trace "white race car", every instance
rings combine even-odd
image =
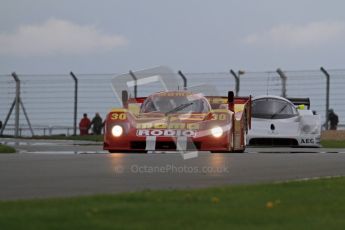
[[[252,126],[247,136],[247,143],[252,146],[283,146],[320,147],[321,121],[320,115],[316,115],[310,108],[310,102],[309,98],[286,98],[275,96],[266,95],[253,98],[252,105]]]

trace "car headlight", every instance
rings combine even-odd
[[[302,132],[305,133],[310,133],[311,129],[311,126],[309,125],[306,125],[302,126]]]
[[[311,130],[311,134],[320,134],[320,130],[319,127],[315,127],[315,128]]]
[[[218,137],[222,136],[223,132],[223,129],[220,127],[215,127],[211,129],[211,133],[214,137],[218,138]]]
[[[116,125],[112,127],[111,132],[113,136],[118,137],[122,135],[123,134],[123,130],[122,126],[118,125]]]
[[[301,129],[302,133],[307,134],[319,134],[320,132],[320,128],[318,126],[304,125]]]

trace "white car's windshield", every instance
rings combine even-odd
[[[254,118],[275,119],[279,119],[290,118],[298,115],[296,108],[290,103],[286,101],[280,99],[272,98],[260,98],[262,99],[257,99],[252,102],[252,115]]]

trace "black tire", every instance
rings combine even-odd
[[[244,153],[245,151],[245,149],[241,150],[235,150],[231,152],[233,153]]]
[[[138,151],[132,150],[117,150],[119,151],[115,150],[108,150],[109,153],[135,153],[133,154],[138,153],[147,153],[147,151],[145,150],[136,150]]]

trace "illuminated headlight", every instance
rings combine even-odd
[[[211,129],[211,133],[214,137],[218,138],[218,137],[222,136],[223,132],[222,128],[220,127],[215,127]]]
[[[123,128],[119,125],[115,125],[114,128],[113,126],[111,131],[113,136],[118,137],[122,135],[123,133]]]

